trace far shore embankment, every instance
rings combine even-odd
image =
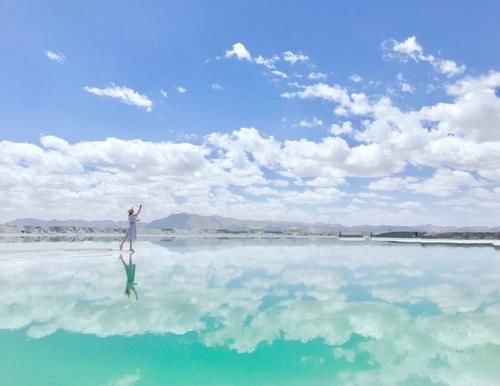
[[[318,233],[293,230],[294,231],[253,231],[220,229],[204,230],[160,229],[143,229],[139,235],[140,240],[149,241],[180,239],[197,239],[201,238],[220,239],[270,239],[337,240],[345,242],[361,242],[414,243],[439,245],[488,246],[500,247],[500,232],[449,232],[445,233],[401,232],[388,232],[377,234],[370,232],[345,233],[341,232],[324,232]],[[126,230],[121,228],[101,229],[86,227],[50,227],[33,226],[29,227],[3,227],[0,231],[0,242],[58,241],[84,241],[91,240],[110,241],[119,240]]]

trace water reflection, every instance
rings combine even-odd
[[[492,248],[423,247],[419,245],[401,245],[372,242],[349,243],[321,241],[246,241],[234,242],[198,240],[192,244],[171,242],[158,244],[146,242],[137,244],[141,251],[141,270],[135,272],[132,256],[121,256],[122,264],[116,264],[116,257],[84,256],[55,256],[42,250],[53,246],[40,243],[37,258],[10,257],[4,254],[0,279],[0,329],[26,329],[29,338],[41,338],[60,330],[101,336],[140,336],[147,333],[180,335],[194,332],[201,343],[209,347],[227,347],[239,353],[253,353],[264,345],[284,340],[306,343],[319,339],[332,347],[332,356],[338,361],[352,361],[361,356],[374,365],[370,371],[346,375],[346,384],[403,384],[412,373],[431,384],[492,385],[500,376],[497,364],[500,353],[500,268],[497,251]],[[132,293],[137,279],[145,296],[138,302],[131,302],[123,294],[123,268],[126,272],[126,286]]]
[[[126,276],[126,281],[124,294],[125,293],[129,298],[132,291],[135,295],[136,300],[138,300],[138,295],[136,289],[135,277],[136,265],[132,261],[132,256],[134,253],[133,251],[129,253],[128,264],[123,258],[123,254],[120,254],[120,259],[122,263],[125,270]]]

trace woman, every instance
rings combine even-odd
[[[125,236],[120,245],[120,249],[121,251],[126,240],[129,240],[130,246],[129,251],[134,252],[134,250],[132,246],[133,240],[136,240],[137,236],[136,231],[136,222],[139,221],[138,216],[140,214],[142,207],[142,203],[139,207],[138,212],[134,214],[134,208],[129,209],[128,211],[128,215],[129,227]]]

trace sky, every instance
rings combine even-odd
[[[498,46],[500,3],[493,1],[335,1],[128,1],[35,2],[0,1],[0,222],[27,217],[67,219],[125,219],[127,207],[144,204],[144,222],[179,212],[229,216],[238,218],[356,224],[500,226],[500,52]]]

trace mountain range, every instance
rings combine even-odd
[[[51,226],[70,227],[81,227],[104,228],[121,228],[129,226],[127,221],[98,220],[91,221],[75,219],[76,220],[59,220],[55,219],[49,220],[45,220],[34,218],[21,218],[8,222],[2,225],[30,226],[42,226],[46,227]]]
[[[140,226],[152,229],[163,229],[168,228],[182,230],[211,230],[224,229],[234,231],[245,231],[259,229],[267,231],[283,231],[291,229],[310,232],[360,232],[364,231],[377,233],[401,231],[426,232],[500,232],[500,227],[469,227],[437,226],[429,224],[411,226],[391,225],[363,225],[349,226],[338,224],[310,223],[303,222],[242,220],[233,218],[213,215],[207,216],[185,213],[177,213],[149,222],[140,223]],[[30,226],[60,226],[65,227],[69,226],[99,228],[124,228],[128,226],[128,222],[124,221],[100,220],[89,221],[83,220],[44,220],[33,218],[22,218],[13,220],[3,225]]]

